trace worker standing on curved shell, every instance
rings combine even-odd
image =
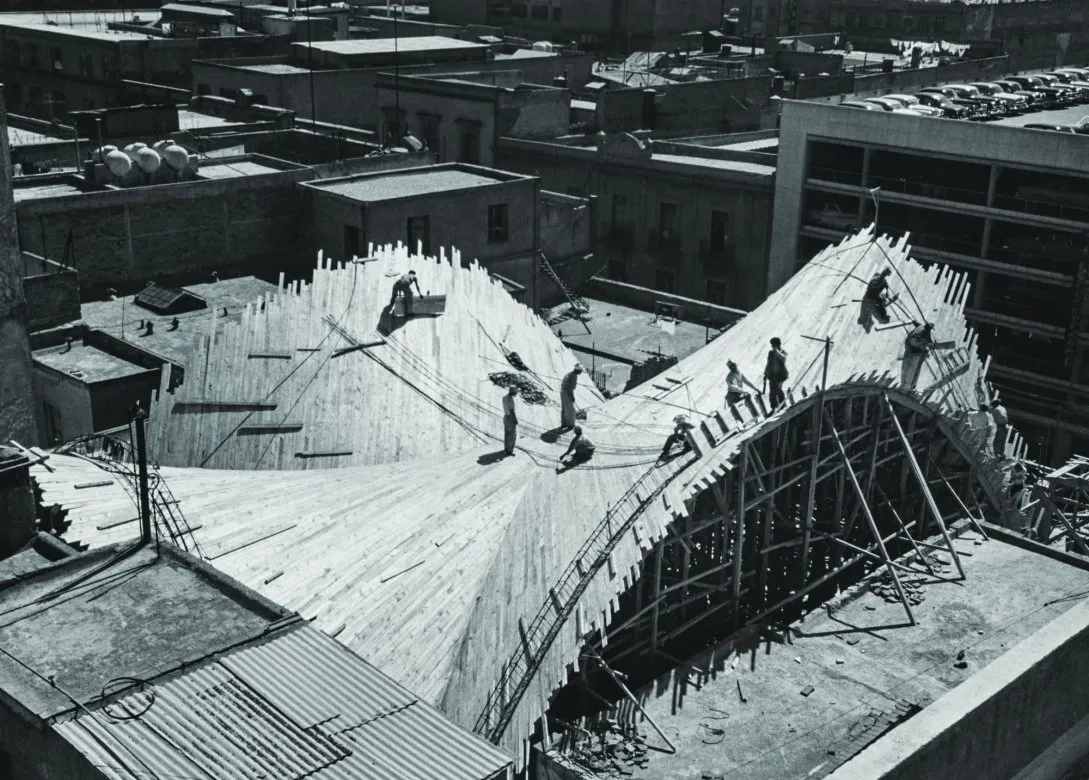
[[[581,364],[577,364],[562,380],[560,389],[561,413],[560,429],[572,429],[576,423],[575,393],[579,377],[583,371]]]

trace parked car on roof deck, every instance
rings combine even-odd
[[[1032,100],[1030,94],[1016,94],[1007,91],[997,84],[992,82],[975,82],[969,85],[978,89],[981,93],[1005,101],[1011,114],[1021,114],[1031,109]]]
[[[1042,110],[1048,107],[1052,100],[1048,95],[1035,89],[1028,89],[1015,82],[1004,80],[992,82],[1001,87],[1011,94],[1024,96],[1029,102],[1029,109],[1034,111],[1038,110]]]
[[[988,118],[994,118],[1009,115],[1007,106],[1004,102],[983,93],[977,88],[963,84],[946,85],[948,89],[953,90],[959,98],[979,105],[984,116]]]
[[[1089,102],[1089,82],[1075,74],[1062,71],[1057,71],[1047,75],[1057,79],[1060,83],[1077,91],[1080,103],[1085,103]]]
[[[925,94],[939,95],[966,109],[967,115],[963,118],[972,119],[981,119],[988,118],[988,108],[979,102],[965,99],[957,91],[947,87],[930,87],[919,91],[915,94],[920,97]]]
[[[1029,123],[1022,126],[1026,129],[1030,129],[1068,133],[1078,133],[1076,127],[1071,125],[1044,123]]]
[[[1053,107],[1068,105],[1074,102],[1075,97],[1072,92],[1047,85],[1046,83],[1032,76],[1011,76],[1005,80],[1018,84],[1023,88],[1044,94],[1046,98],[1046,104]]]
[[[866,110],[871,111],[880,111],[884,110],[880,106],[862,101],[845,101],[838,104],[840,106]]]
[[[1072,103],[1085,103],[1089,98],[1089,91],[1078,86],[1069,83],[1064,79],[1054,74],[1038,74],[1034,77],[1048,86],[1065,91],[1067,100]]]
[[[930,93],[917,93],[914,97],[919,101],[920,105],[940,109],[946,117],[958,119],[964,119],[969,118],[969,111],[966,107],[959,105],[942,95]]]
[[[854,230],[857,220],[856,215],[846,213],[837,205],[833,203],[824,204],[823,209],[812,209],[806,212],[807,221],[817,224],[824,227],[842,230]]]
[[[924,105],[914,96],[903,94],[891,94],[883,96],[887,100],[896,101],[904,108],[915,113],[925,116],[936,117],[941,117],[945,116],[945,112],[940,108]]]
[[[886,98],[868,98],[863,101],[878,106],[883,110],[888,112],[895,113],[919,115],[915,112],[907,109],[897,101]]]

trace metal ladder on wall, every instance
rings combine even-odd
[[[577,313],[582,314],[588,313],[590,309],[589,304],[563,281],[556,272],[543,251],[539,251],[539,265],[541,270],[564,294],[570,305]]]
[[[610,509],[550,590],[549,596],[528,627],[519,621],[521,643],[503,665],[500,676],[475,724],[475,731],[496,744],[500,741],[522,698],[559,632],[570,618],[583,594],[595,576],[607,563],[613,549],[625,532],[634,525],[643,512],[692,461],[671,473],[655,466],[642,475]]]

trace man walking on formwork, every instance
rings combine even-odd
[[[517,435],[517,428],[518,424],[515,406],[515,400],[518,394],[518,387],[511,385],[503,398],[504,424],[504,455],[513,457]]]
[[[990,409],[990,412],[996,426],[993,442],[994,455],[997,459],[1002,460],[1006,458],[1006,446],[1009,430],[1009,421],[1007,412],[999,400],[995,400]]]
[[[561,414],[560,429],[569,429],[575,427],[576,421],[575,393],[579,377],[584,370],[579,363],[574,368],[562,378],[560,390]]]
[[[405,318],[411,317],[412,313],[412,300],[413,296],[412,285],[416,285],[416,291],[422,296],[415,271],[411,269],[408,273],[402,276],[394,283],[391,297],[389,305],[389,311],[393,312],[398,297],[403,296],[404,300]]]
[[[770,408],[773,410],[786,400],[783,390],[783,385],[790,376],[786,366],[787,352],[782,348],[781,341],[778,337],[772,337],[770,341],[771,348],[768,353],[764,376],[765,385],[768,387]]]

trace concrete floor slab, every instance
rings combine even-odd
[[[739,653],[719,657],[710,678],[660,681],[653,689],[639,692],[650,715],[678,747],[676,755],[650,751],[646,768],[635,768],[632,777],[659,780],[820,778],[827,775],[918,707],[923,707],[976,672],[1089,593],[1089,572],[998,541],[983,542],[969,535],[957,541],[967,576],[964,583],[935,583],[924,586],[925,601],[913,608],[919,625],[906,627],[903,606],[885,602],[864,584],[840,598],[831,610],[820,609],[794,626],[782,642],[766,638]],[[662,743],[645,721],[639,727],[651,745]],[[961,650],[968,665],[962,669],[954,665]],[[693,660],[696,667],[707,668],[706,658]],[[738,683],[748,703],[739,700]]]

